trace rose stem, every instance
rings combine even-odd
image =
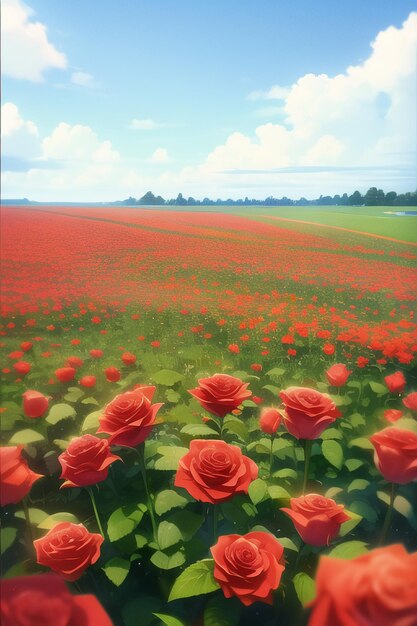
[[[272,476],[273,460],[273,450],[274,436],[275,435],[271,434],[271,438],[270,457],[269,461],[270,465],[270,476]]]
[[[153,532],[154,541],[158,544],[157,535],[157,527],[155,517],[153,501],[151,495],[148,484],[146,471],[146,467],[144,453],[144,444],[140,444],[136,449],[138,454],[139,461],[139,465],[143,480],[147,499],[147,504],[152,526]]]
[[[304,474],[303,481],[302,494],[304,495],[306,491],[308,476],[310,459],[311,453],[312,441],[307,439],[305,440],[304,441]]]
[[[395,484],[391,482],[390,491],[390,499],[387,511],[385,517],[383,526],[379,542],[379,545],[381,545],[385,542],[386,536],[390,528],[392,518],[394,502],[395,498]]]
[[[97,508],[93,491],[91,487],[88,487],[87,490],[89,494],[94,512],[98,527],[101,534],[105,539],[105,536],[100,519]]]
[[[212,504],[212,517],[213,525],[212,523],[213,533],[213,546],[216,542],[217,538],[217,532],[218,512],[218,508],[216,504]]]
[[[33,528],[30,520],[30,516],[27,502],[26,498],[22,498],[22,507],[24,514],[26,524],[31,542],[32,542],[33,545],[34,539]]]

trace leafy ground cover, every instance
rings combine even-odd
[[[28,474],[13,483],[12,496],[4,482],[5,505],[2,509],[2,565],[5,578],[56,570],[66,577],[75,594],[94,593],[118,626],[248,625],[261,618],[266,625],[302,623],[310,617],[304,606],[315,598],[318,561],[323,554],[343,560],[374,553],[376,546],[400,543],[410,551],[417,550],[414,471],[415,449],[417,325],[415,319],[417,249],[410,245],[348,233],[255,219],[247,215],[129,209],[45,207],[37,210],[13,207],[2,209],[3,296],[1,313],[2,395],[1,408],[2,450],[13,449]],[[406,434],[410,466],[393,476],[382,457],[375,465],[374,450],[382,444],[369,438],[389,427]],[[64,528],[80,544],[82,569],[51,560],[49,537],[62,524],[83,524],[86,533]],[[249,589],[231,569],[254,549],[262,564]],[[315,430],[300,428],[300,401],[314,423]],[[324,514],[319,531],[309,518]],[[292,388],[309,390],[307,397],[293,394]],[[237,536],[245,536],[248,544],[233,544]],[[312,501],[296,500],[304,495],[317,494]]]

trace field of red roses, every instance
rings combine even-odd
[[[35,208],[2,208],[1,397],[1,477],[2,625],[16,626],[250,626],[260,619],[265,626],[417,626],[417,543],[417,396],[416,247],[350,233],[324,233],[314,225],[275,226],[233,214],[127,209],[48,207]]]

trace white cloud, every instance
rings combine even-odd
[[[167,149],[163,148],[157,148],[148,160],[149,163],[158,164],[163,164],[167,163],[171,161],[171,159],[169,156]]]
[[[37,126],[31,121],[23,119],[16,104],[9,102],[1,106],[1,124],[2,152],[5,156],[23,159],[28,159],[36,157],[40,154],[40,145]]]
[[[129,128],[136,130],[153,130],[162,126],[162,125],[156,122],[151,119],[139,119],[133,118],[129,124]]]
[[[89,126],[77,125],[72,126],[66,123],[62,122],[54,130],[51,134],[42,141],[43,157],[46,159],[54,159],[62,161],[91,161],[99,163],[112,163],[118,161],[120,157],[119,153],[112,148],[110,141],[100,142],[98,136]]]
[[[95,87],[95,82],[93,77],[91,74],[81,71],[76,71],[71,74],[71,82],[76,85],[84,87]]]
[[[276,85],[265,91],[260,90],[249,93],[248,98],[250,100],[285,100],[291,90],[287,87],[284,87]]]
[[[68,66],[65,54],[57,50],[53,44],[48,40],[46,26],[39,22],[33,20],[33,10],[19,0],[2,0],[2,18],[1,22],[2,40],[2,73],[9,77],[37,82],[42,81],[44,72],[51,68],[64,69]]]

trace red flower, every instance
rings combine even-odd
[[[356,361],[357,365],[359,368],[363,368],[369,363],[369,359],[365,357],[361,356],[359,356]]]
[[[13,369],[21,376],[23,376],[29,373],[31,369],[31,365],[27,362],[21,361],[17,362],[13,364]]]
[[[91,350],[90,351],[90,356],[97,359],[102,358],[104,353],[103,352],[102,350],[98,349],[93,349]]]
[[[136,362],[137,358],[135,355],[129,352],[124,352],[121,357],[122,362],[126,365],[132,365]]]
[[[413,392],[408,395],[402,400],[404,406],[405,406],[411,410],[416,411],[417,411],[417,392]]]
[[[119,370],[115,367],[109,367],[104,370],[107,382],[116,382],[120,380],[121,376],[121,374]]]
[[[93,375],[85,375],[87,376],[83,376],[79,381],[79,384],[83,386],[88,388],[90,387],[94,387],[96,383],[96,377]]]
[[[151,345],[151,347],[155,348],[159,348],[160,346],[160,342],[158,341],[152,341],[150,345]]]
[[[384,411],[384,418],[388,421],[393,423],[395,422],[402,417],[403,414],[401,410],[392,409],[388,409]]]
[[[261,430],[266,433],[271,435],[276,433],[280,425],[282,417],[280,413],[277,409],[270,407],[272,408],[264,408],[261,413],[259,421],[259,425]]]
[[[327,545],[336,537],[339,532],[341,524],[351,519],[344,511],[343,505],[339,505],[332,499],[315,494],[308,494],[308,495],[290,499],[290,508],[282,508],[281,510],[291,518],[297,531],[304,542],[314,546],[322,546]]]
[[[89,434],[86,434],[71,441],[68,447],[58,458],[62,468],[61,478],[67,479],[60,487],[82,487],[95,484],[104,481],[108,475],[108,468],[114,461],[121,460],[119,457],[111,453],[110,446],[108,440],[102,439]]]
[[[239,346],[236,344],[231,344],[228,346],[228,350],[232,353],[239,354],[240,352]]]
[[[66,363],[69,366],[73,368],[78,368],[82,366],[84,362],[83,361],[82,359],[76,356],[71,356],[67,358]]]
[[[27,341],[20,343],[20,348],[25,352],[29,351],[33,347],[33,343],[28,341]]]
[[[14,351],[8,354],[8,358],[12,359],[13,360],[20,359],[23,357],[24,353],[24,351]]]
[[[22,394],[23,400],[23,409],[26,416],[32,418],[38,418],[45,414],[48,408],[49,403],[49,399],[41,393],[37,391],[32,390],[28,390]]]
[[[55,375],[57,379],[61,382],[68,382],[74,379],[76,372],[75,368],[71,367],[62,367],[64,368],[59,368],[55,371]]]
[[[24,446],[14,446],[0,447],[0,505],[4,506],[11,503],[17,503],[29,493],[32,487],[33,483],[43,476],[32,471],[29,467],[26,460],[21,455]]]
[[[215,564],[214,571],[214,578],[219,583],[226,599],[236,595],[246,607],[258,601],[273,605],[273,590],[278,588],[282,574],[285,568],[283,564],[283,547],[273,535],[266,532],[251,532],[242,536],[234,534],[221,536],[211,550]]]
[[[326,372],[326,376],[329,384],[336,387],[340,387],[345,385],[349,376],[353,372],[347,369],[345,365],[341,363],[337,363],[330,367]]]
[[[252,370],[258,372],[263,370],[262,365],[257,363],[252,363],[250,367]]]
[[[395,483],[404,484],[413,481],[417,478],[417,434],[412,431],[405,430],[394,427],[388,427],[376,433],[369,438],[375,449],[374,460],[376,466],[387,481]]]
[[[406,380],[403,373],[400,371],[398,371],[384,378],[385,383],[388,389],[392,393],[401,393],[404,389],[406,385]]]
[[[249,398],[252,394],[247,388],[249,383],[243,383],[239,378],[224,374],[216,374],[210,377],[198,380],[199,387],[189,391],[190,394],[197,398],[203,408],[215,415],[219,417],[223,417],[241,405],[243,401]]]
[[[1,625],[7,626],[112,626],[112,622],[95,596],[91,595],[81,595],[71,596],[62,578],[54,574],[43,574],[2,580]]]
[[[314,389],[299,387],[290,387],[279,394],[285,408],[283,416],[285,425],[288,431],[298,439],[316,439],[328,425],[332,423],[341,415],[335,404],[327,394],[320,393]]]
[[[239,447],[217,440],[193,440],[190,444],[190,450],[185,456],[181,458],[175,479],[175,486],[185,488],[195,499],[203,502],[216,503],[229,500],[237,493],[247,493],[249,484],[258,477],[258,467],[252,460],[243,455]]]
[[[156,388],[152,386],[145,386],[140,388],[117,395],[105,408],[103,414],[100,418],[100,426],[97,432],[103,432],[111,435],[109,441],[113,444],[134,447],[143,442],[149,435],[154,425],[157,412],[164,404],[151,404],[152,399]]]
[[[321,556],[316,577],[316,599],[311,603],[312,611],[309,622],[309,626],[402,626],[415,626],[417,611],[417,553],[408,554],[404,547],[398,544],[376,549],[362,556],[349,560]]]
[[[335,351],[335,347],[333,344],[326,343],[323,347],[323,353],[330,356],[331,355],[333,355]]]
[[[38,563],[45,566],[62,575],[64,579],[72,582],[78,579],[88,567],[100,558],[100,547],[104,540],[100,534],[91,533],[81,524],[64,522],[56,525],[43,537],[34,541],[34,545]]]

